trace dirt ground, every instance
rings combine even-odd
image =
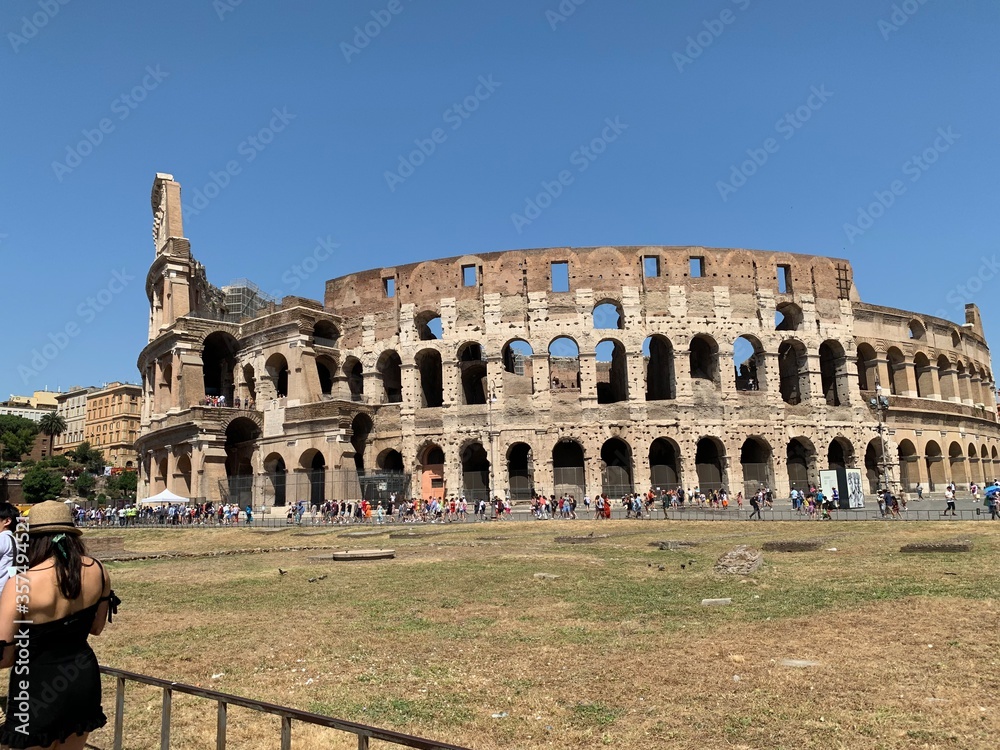
[[[103,664],[483,750],[498,749],[625,747],[718,748],[994,748],[1000,735],[997,558],[1000,524],[894,522],[792,524],[788,523],[556,522],[420,527],[408,538],[350,538],[343,529],[266,532],[238,529],[125,530],[126,550],[154,552],[265,548],[264,553],[110,563],[115,588],[124,601],[120,616],[93,644]],[[173,748],[215,747],[216,704],[177,696],[174,701]],[[158,748],[161,693],[151,688],[128,688],[126,748]],[[712,567],[722,554],[740,544],[816,540],[810,552],[765,552],[763,566],[748,576],[718,574]],[[279,747],[278,720],[231,708],[228,746],[249,750]],[[293,748],[357,748],[354,736],[295,724]],[[395,548],[394,560],[343,563],[312,559],[332,549]],[[902,554],[903,544],[972,540],[971,552]],[[111,748],[110,730],[92,734],[95,747]],[[113,685],[105,684],[105,711],[114,713]],[[730,598],[729,606],[701,606],[705,598]],[[326,546],[326,550],[293,551],[298,546]]]

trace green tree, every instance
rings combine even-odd
[[[22,481],[22,490],[25,498],[30,504],[58,498],[63,488],[64,484],[62,477],[56,472],[50,469],[34,466],[26,472]]]
[[[0,443],[3,447],[2,454],[3,458],[15,462],[19,462],[25,454],[30,453],[36,436],[39,430],[39,425],[31,420],[13,415],[0,415]]]
[[[73,451],[69,454],[72,459],[86,468],[86,470],[96,475],[103,474],[105,464],[103,453],[97,449],[93,449],[87,441],[84,441]]]
[[[85,497],[88,497],[94,489],[96,485],[96,480],[93,474],[85,471],[77,478],[74,484],[75,488],[79,494]]]
[[[107,483],[107,487],[114,497],[134,498],[137,487],[137,473],[132,471],[124,471],[109,478]]]
[[[63,434],[67,428],[66,420],[60,415],[55,412],[49,412],[43,416],[39,423],[39,427],[42,433],[49,437],[49,448],[48,455],[51,456],[53,452],[54,437]]]

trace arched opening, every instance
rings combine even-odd
[[[957,348],[961,346],[961,336],[958,330],[952,330],[951,336],[952,346],[953,348]]]
[[[827,406],[839,406],[847,402],[847,367],[845,350],[839,342],[832,340],[822,342],[819,351],[822,389]]]
[[[967,402],[971,401],[970,391],[969,387],[970,383],[964,362],[959,361],[956,365],[955,370],[955,376],[957,384],[957,393],[961,402]]]
[[[761,438],[751,437],[745,440],[742,446],[740,459],[743,472],[744,490],[745,496],[749,497],[761,489],[771,489],[773,485],[772,454],[770,446]]]
[[[242,506],[252,501],[253,461],[257,441],[261,434],[259,427],[250,419],[241,417],[233,420],[227,427],[225,446],[226,459],[225,466],[229,489],[228,502],[235,502]]]
[[[158,384],[159,388],[159,412],[167,411],[172,405],[172,367],[169,362],[165,362],[160,367],[160,379]]]
[[[309,487],[309,506],[320,506],[326,501],[325,483],[326,465],[324,456],[318,450],[311,450],[303,454],[302,463],[307,475]]]
[[[928,478],[929,491],[933,492],[944,488],[946,483],[945,474],[945,467],[942,452],[940,447],[935,441],[931,440],[925,445],[925,458],[926,470]]]
[[[468,405],[479,405],[486,404],[488,394],[487,367],[482,348],[479,343],[466,343],[461,346],[458,352],[458,362],[461,378],[463,402]]]
[[[765,368],[765,353],[762,344],[756,337],[748,336],[740,336],[734,341],[733,358],[736,391],[754,391],[761,390]]]
[[[908,492],[914,491],[919,477],[919,473],[917,467],[918,456],[914,444],[909,440],[905,439],[899,442],[898,447],[899,469],[901,490]]]
[[[381,472],[404,473],[404,461],[401,453],[393,448],[382,452],[377,459],[377,464]]]
[[[992,479],[995,480],[1000,479],[1000,452],[996,446],[991,447]]]
[[[902,395],[905,388],[905,361],[902,353],[898,348],[892,347],[887,351],[888,369],[889,389],[891,395]]]
[[[156,467],[157,471],[155,479],[155,486],[157,493],[167,489],[168,480],[167,457],[165,456],[157,462]]]
[[[202,352],[204,388],[205,395],[211,397],[225,397],[226,404],[232,404],[234,395],[234,374],[236,366],[236,355],[238,347],[236,339],[228,333],[218,331],[209,335],[204,342]]]
[[[313,345],[324,346],[333,348],[337,347],[339,336],[339,332],[335,325],[328,321],[318,321],[313,328]]]
[[[417,353],[415,360],[419,376],[422,407],[434,408],[442,406],[443,399],[442,359],[439,351],[432,349],[425,349]]]
[[[884,486],[883,478],[884,472],[884,464],[883,453],[881,443],[878,439],[874,439],[869,442],[866,449],[864,462],[866,475],[870,494],[877,494]]]
[[[796,331],[800,329],[803,321],[803,315],[800,307],[793,303],[783,303],[776,306],[775,319],[775,330],[780,331]]]
[[[534,495],[533,456],[531,447],[525,443],[513,443],[507,453],[508,475],[508,482],[510,490],[510,495],[513,500],[530,500]]]
[[[518,376],[525,376],[530,382],[531,376],[531,358],[533,354],[533,348],[525,341],[516,339],[509,342],[503,347],[502,354],[503,365],[505,372]]]
[[[624,329],[624,317],[622,309],[618,303],[611,301],[605,301],[596,305],[593,310],[593,327],[598,330],[609,329]]]
[[[917,320],[911,320],[908,326],[908,338],[912,340],[920,340],[924,338],[925,332],[925,328],[921,322]]]
[[[781,343],[778,350],[778,360],[781,397],[783,401],[791,405],[801,404],[808,396],[808,379],[806,350],[803,344],[796,340],[789,340]]]
[[[611,498],[620,498],[634,491],[631,447],[626,442],[618,438],[611,438],[604,443],[601,450],[602,470],[602,492]]]
[[[674,352],[671,342],[665,336],[655,334],[646,338],[643,344],[643,351],[645,371],[646,395],[646,401],[668,400],[676,398],[676,384],[674,366]]]
[[[436,312],[426,311],[415,316],[414,320],[419,340],[426,341],[435,340],[439,340],[443,338],[443,326],[441,318]]]
[[[385,403],[402,403],[402,394],[401,359],[398,353],[392,349],[382,353],[377,364],[377,369],[380,374],[383,387]]]
[[[485,448],[478,441],[464,447],[461,455],[462,459],[463,493],[468,501],[477,501],[481,499],[490,499],[491,494],[490,477],[490,462]]]
[[[854,462],[853,448],[849,441],[842,437],[836,437],[831,442],[828,448],[827,461],[827,468],[831,470],[844,469],[853,466]]]
[[[265,369],[274,389],[275,397],[280,398],[288,397],[289,387],[289,368],[286,360],[284,356],[280,354],[272,354],[265,363]]]
[[[580,377],[579,348],[575,341],[568,337],[558,337],[551,342],[549,348],[550,388],[554,391],[580,391]]]
[[[789,481],[789,489],[797,489],[804,492],[809,486],[811,474],[815,475],[815,449],[811,441],[804,438],[795,438],[789,441],[786,450],[786,469]]]
[[[343,366],[343,372],[346,377],[350,396],[352,401],[360,402],[364,400],[364,388],[363,365],[357,358],[352,357],[348,357]]]
[[[954,402],[958,400],[958,395],[956,373],[946,355],[940,355],[937,360],[938,375],[939,379],[942,400]]]
[[[351,443],[355,452],[354,461],[356,470],[359,475],[365,474],[365,452],[369,437],[373,429],[373,424],[371,418],[366,414],[357,414],[352,421],[351,427],[352,431]]]
[[[188,499],[191,499],[192,467],[190,458],[186,453],[177,459],[176,470],[176,474],[179,481],[177,487],[174,491],[178,494]]]
[[[620,342],[613,340],[604,340],[598,344],[595,350],[596,368],[597,373],[596,380],[597,397],[599,405],[627,401],[629,396],[627,365],[627,359],[624,346]]]
[[[651,486],[657,489],[677,488],[680,484],[679,463],[679,451],[674,441],[664,438],[657,438],[652,442],[649,453],[650,481]]]
[[[970,443],[967,450],[967,476],[969,483],[981,481],[982,474],[979,465],[979,455],[974,445]]]
[[[321,356],[316,358],[316,367],[322,396],[332,396],[334,374],[337,369],[337,365],[335,361],[326,356]]]
[[[446,489],[444,479],[444,452],[440,447],[434,444],[429,444],[420,454],[421,484],[421,497],[425,499],[436,498],[444,498]]]
[[[916,394],[919,399],[921,397],[926,398],[932,396],[934,392],[933,373],[928,357],[923,352],[919,352],[914,355],[914,370],[915,376]]]
[[[991,478],[993,474],[992,470],[992,466],[988,450],[986,445],[982,445],[980,453],[980,462],[981,474],[983,486],[987,485],[991,482]]]
[[[255,405],[256,399],[256,384],[255,371],[253,366],[248,364],[243,367],[243,380],[242,389],[243,403],[249,406],[252,404]]]
[[[701,491],[706,492],[723,488],[726,480],[724,469],[724,463],[725,451],[720,441],[716,438],[704,437],[699,440],[696,447],[695,463],[698,481],[698,487]]]
[[[873,347],[868,344],[860,344],[857,349],[856,359],[859,388],[862,391],[869,391],[874,390],[877,379],[877,355]]]
[[[586,482],[585,476],[584,452],[581,444],[574,440],[561,440],[554,446],[552,454],[554,487],[553,491],[558,497],[568,493],[579,499],[585,495]]]
[[[714,339],[706,335],[698,335],[692,339],[689,349],[689,359],[690,375],[693,381],[707,381],[718,387],[720,383],[718,365],[718,346]]]
[[[280,454],[272,453],[267,456],[264,461],[264,466],[266,481],[268,487],[272,506],[277,507],[286,505],[287,471],[284,459]]]
[[[949,479],[958,487],[968,484],[968,477],[965,458],[962,448],[959,443],[953,442],[949,447]]]

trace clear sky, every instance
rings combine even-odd
[[[185,231],[214,284],[248,276],[267,291],[322,298],[325,279],[363,269],[468,253],[520,248],[614,244],[688,244],[814,253],[848,258],[863,300],[963,320],[964,301],[981,305],[988,335],[999,341],[998,258],[1000,3],[995,0],[841,0],[829,4],[788,0],[583,0],[266,2],[262,0],[177,0],[167,3],[66,0],[7,0],[0,11],[0,124],[0,264],[4,339],[0,357],[0,396],[139,377],[134,363],[146,341],[148,309],[143,280],[153,254],[149,193],[155,172],[169,172],[181,183],[189,209]]]

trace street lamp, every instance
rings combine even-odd
[[[892,472],[890,471],[891,463],[889,459],[887,440],[887,427],[885,423],[885,416],[889,409],[889,398],[883,394],[883,389],[877,381],[875,387],[875,395],[869,402],[877,417],[878,423],[875,429],[880,438],[882,453],[881,467],[882,471],[882,486],[892,492],[893,488]]]
[[[493,405],[496,400],[496,393],[494,381],[490,380],[488,383],[488,389],[487,400],[488,412],[487,429],[488,433],[490,457],[488,501],[495,507],[494,502],[495,474],[495,448],[494,444],[495,434],[493,427],[493,422],[492,413]]]

